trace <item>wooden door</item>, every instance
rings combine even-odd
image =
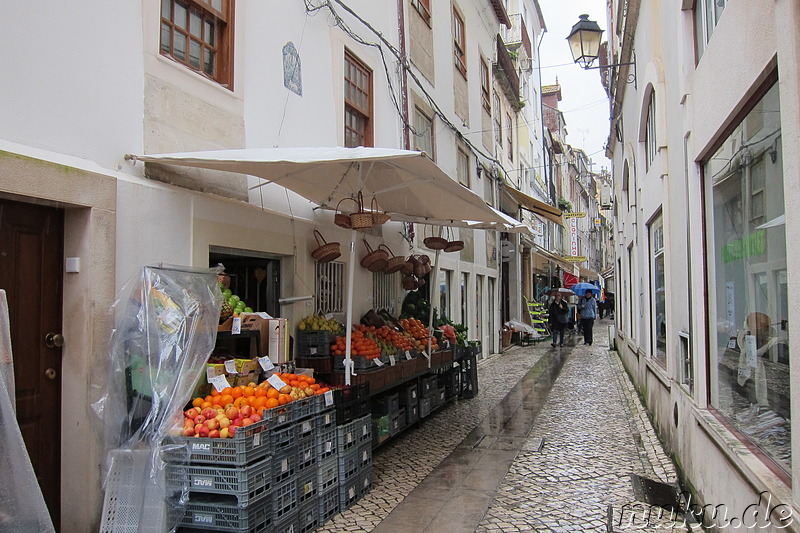
[[[60,443],[61,351],[58,339],[46,343],[47,334],[61,333],[63,237],[63,212],[58,209],[16,202],[0,200],[0,287],[6,290],[8,299],[15,380],[17,419],[35,471],[54,523],[58,529],[60,521]]]

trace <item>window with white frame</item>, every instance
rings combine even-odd
[[[701,58],[707,44],[710,40],[715,27],[719,20],[727,4],[727,0],[696,0],[694,10],[695,37],[697,54],[697,62]]]
[[[665,271],[664,242],[663,219],[660,214],[651,224],[649,228],[650,239],[651,285],[651,308],[652,354],[654,359],[662,366],[666,367],[666,337],[667,333],[666,314],[666,294]]]
[[[646,171],[649,169],[653,162],[657,153],[656,119],[655,116],[655,101],[654,92],[651,92],[647,110],[645,130],[645,138],[644,140],[646,153],[645,155]]]
[[[415,107],[414,116],[414,128],[415,132],[414,139],[414,145],[416,150],[424,152],[432,159],[435,160],[433,126],[433,119],[418,107]]]
[[[468,188],[470,187],[470,165],[469,163],[470,159],[469,154],[463,146],[459,145],[457,148],[457,176],[459,183]]]
[[[344,263],[340,262],[315,263],[315,277],[316,313],[321,314],[343,312],[345,305],[344,296],[345,280],[344,273],[345,275]]]

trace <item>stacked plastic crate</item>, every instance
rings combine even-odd
[[[372,423],[370,413],[369,386],[359,385],[340,391],[336,391],[337,395],[335,400],[337,429],[336,427],[337,443],[336,458],[338,470],[338,496],[339,510],[343,511],[351,506],[370,490],[372,483]]]

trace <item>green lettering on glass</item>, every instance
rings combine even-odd
[[[765,230],[758,230],[750,235],[737,240],[722,246],[721,252],[723,264],[727,264],[736,261],[763,254],[765,250]]]

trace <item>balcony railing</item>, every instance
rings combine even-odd
[[[500,34],[496,36],[497,50],[497,60],[495,74],[499,75],[499,80],[510,101],[515,104],[519,103],[520,95],[520,81],[513,61]]]
[[[512,23],[511,27],[506,29],[504,37],[507,46],[512,49],[516,49],[521,46],[525,51],[527,58],[532,58],[532,46],[529,33],[524,20],[521,14],[511,14],[509,17]]]

